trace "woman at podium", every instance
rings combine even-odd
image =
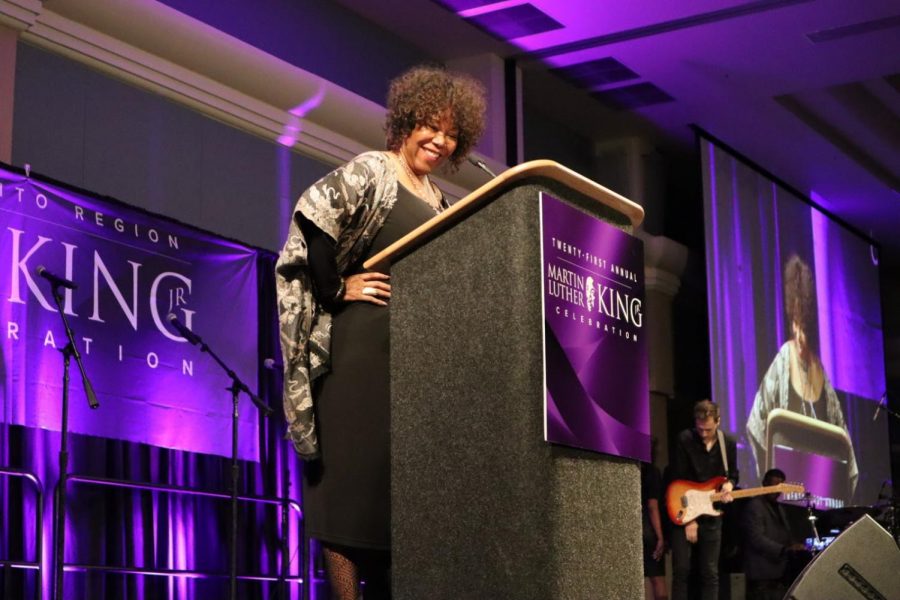
[[[303,193],[296,204],[290,230],[276,267],[281,342],[285,366],[284,406],[291,439],[298,453],[305,459],[303,495],[306,532],[321,542],[333,598],[357,599],[360,579],[365,580],[365,598],[389,596],[390,502],[389,302],[391,291],[388,274],[363,270],[363,262],[445,209],[449,205],[429,177],[438,167],[458,168],[484,130],[485,99],[482,86],[469,77],[439,68],[417,66],[391,82],[387,101],[386,151],[365,152],[321,179]]]
[[[823,422],[836,426],[843,436],[847,430],[842,409],[836,392],[824,371],[819,355],[818,317],[814,274],[808,264],[797,255],[791,255],[784,268],[784,298],[786,315],[790,324],[791,338],[784,343],[767,371],[757,391],[747,424],[747,430],[759,475],[775,463],[768,455],[768,426],[770,414],[777,408],[799,414],[810,419],[807,423]],[[847,500],[854,493],[858,476],[858,469],[852,446],[847,442],[846,458]],[[809,451],[819,454],[826,452],[827,439],[822,437],[821,448],[809,447]],[[815,433],[811,432],[807,437],[811,446],[816,446]]]

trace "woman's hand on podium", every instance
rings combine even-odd
[[[346,278],[345,283],[345,292],[343,298],[344,302],[361,301],[369,302],[381,306],[387,306],[387,301],[391,296],[391,286],[387,282],[390,278],[388,275],[377,272],[364,272],[352,275]]]

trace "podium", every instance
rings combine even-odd
[[[552,161],[533,161],[508,170],[368,261],[365,267],[391,272],[391,467],[393,595],[398,599],[643,599],[639,462],[544,442],[543,367],[540,195],[541,191],[629,232],[643,220],[641,207]]]
[[[807,482],[807,491],[820,498],[838,499],[849,504],[855,490],[851,484],[850,469],[853,452],[851,440],[844,428],[788,410],[779,408],[771,410],[767,418],[766,435],[766,452],[765,469],[780,468],[797,480]]]

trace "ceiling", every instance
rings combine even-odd
[[[446,61],[489,52],[517,60],[524,73],[526,102],[536,104],[594,138],[606,139],[641,126],[662,144],[690,151],[693,147],[692,124],[696,124],[883,245],[883,252],[900,258],[900,2],[893,0],[693,0],[684,3],[667,0],[543,0],[494,2],[478,0],[336,0],[343,5],[423,49],[426,54]],[[555,93],[545,93],[552,78]]]

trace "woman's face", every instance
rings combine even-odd
[[[429,174],[448,159],[456,149],[457,143],[458,130],[453,123],[449,109],[440,115],[417,126],[401,144],[400,151],[415,174],[420,177]]]

